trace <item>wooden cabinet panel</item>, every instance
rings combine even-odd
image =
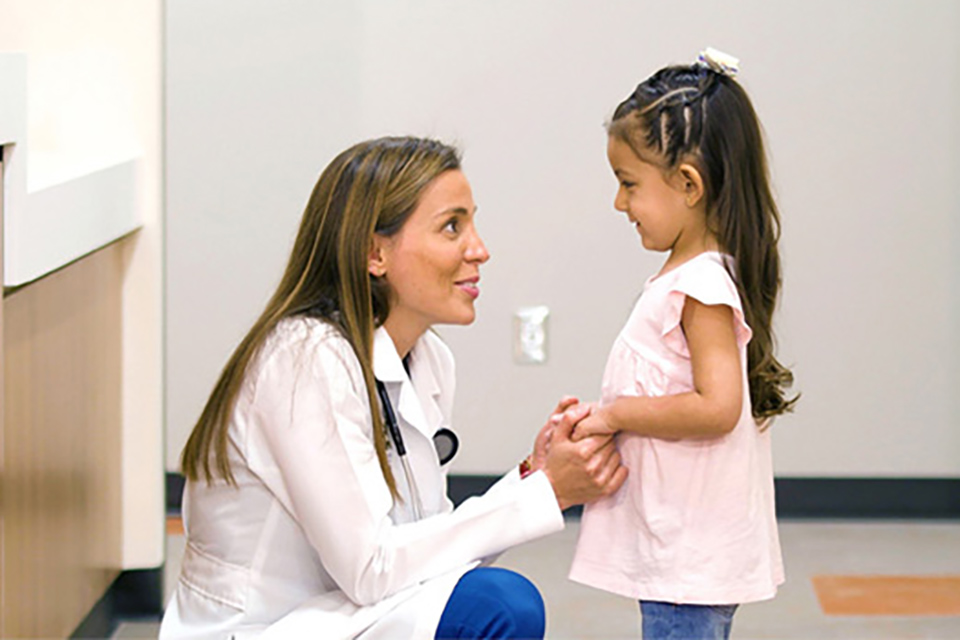
[[[0,636],[5,637],[67,637],[84,618],[119,573],[121,542],[121,390],[122,246],[118,242],[5,296],[2,311],[3,360],[2,499],[2,565],[0,572]]]

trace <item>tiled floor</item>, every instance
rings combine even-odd
[[[937,598],[946,612],[960,601],[960,522],[783,522],[781,535],[788,577],[776,600],[742,607],[735,618],[733,637],[737,639],[818,639],[837,638],[856,640],[922,638],[944,640],[960,639],[960,615],[904,615],[903,608],[911,602],[928,605]],[[522,571],[540,587],[548,606],[548,638],[555,640],[639,639],[639,613],[634,602],[567,581],[566,574],[577,532],[577,523],[572,521],[564,532],[511,550],[502,556],[498,564]],[[168,537],[167,589],[169,594],[183,550],[183,537],[174,533]],[[114,638],[156,638],[157,624],[140,622],[122,624]],[[823,611],[850,611],[851,602],[859,602],[858,615],[829,615]],[[864,615],[863,603],[874,610]]]

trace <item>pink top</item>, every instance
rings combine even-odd
[[[603,378],[601,404],[607,404],[621,396],[661,396],[693,391],[692,367],[680,320],[687,295],[707,305],[728,304],[734,311],[745,395],[741,417],[734,431],[718,439],[669,441],[624,433],[617,435],[619,450],[630,473],[623,487],[615,495],[586,506],[570,579],[631,598],[685,604],[736,604],[772,598],[784,578],[776,521],[769,430],[761,431],[752,417],[746,371],[746,346],[753,334],[744,321],[739,295],[719,253],[708,251],[666,273],[649,279],[637,304],[612,349]]]

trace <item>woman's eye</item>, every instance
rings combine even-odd
[[[452,218],[444,225],[443,229],[444,231],[455,234],[459,231],[460,226],[458,218]]]

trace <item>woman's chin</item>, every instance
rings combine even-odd
[[[453,314],[448,318],[439,324],[457,325],[471,325],[475,320],[476,316],[476,312],[472,305],[469,309],[465,309],[454,316]]]

